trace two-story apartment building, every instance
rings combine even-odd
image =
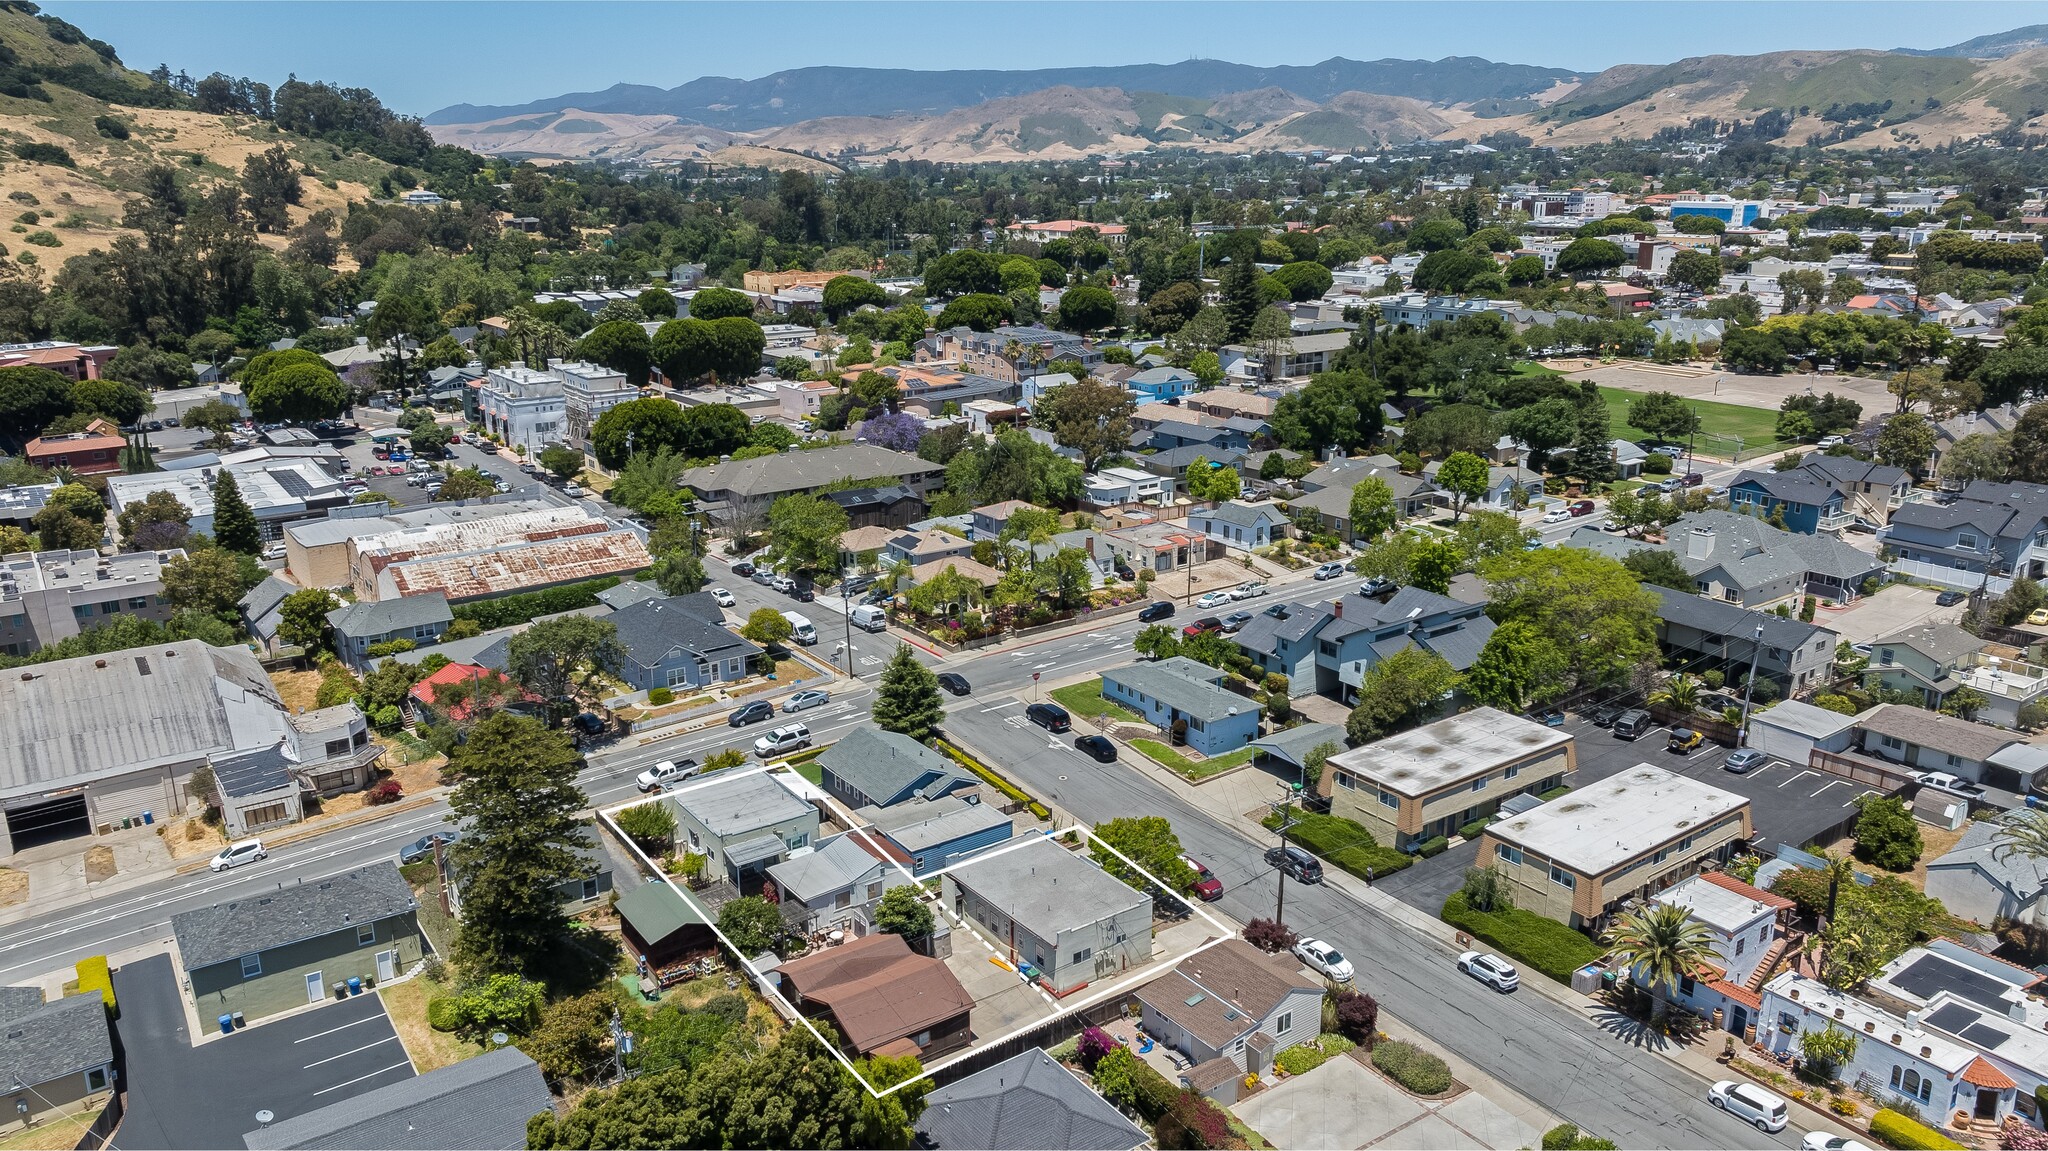
[[[1126,385],[1140,403],[1170,400],[1186,396],[1194,392],[1198,381],[1192,372],[1170,366],[1159,366],[1145,369],[1134,374],[1126,381]]]
[[[1989,644],[1952,623],[1924,623],[1874,639],[1865,680],[1888,690],[1918,692],[1929,710],[1941,710],[1951,694],[1965,689],[1975,692],[1986,701],[1973,718],[2016,728],[2018,710],[2048,693],[2048,669],[2028,662],[2020,649]]]
[[[1517,907],[1590,931],[1600,931],[1625,899],[1651,896],[1710,861],[1725,862],[1753,833],[1749,798],[1644,763],[1488,826],[1481,839],[1479,864],[1496,868],[1514,885]]]
[[[1219,350],[1219,359],[1226,375],[1236,379],[1281,383],[1307,380],[1317,374],[1328,370],[1332,358],[1349,346],[1352,334],[1346,330],[1294,337],[1281,345],[1281,354],[1270,364],[1265,362],[1264,349],[1254,345],[1232,344]]]
[[[1277,614],[1260,614],[1232,638],[1264,670],[1289,676],[1290,696],[1320,694],[1348,704],[1355,701],[1365,674],[1382,659],[1408,647],[1420,647],[1444,658],[1455,670],[1469,670],[1495,629],[1483,603],[1468,603],[1411,586],[1401,588],[1383,602],[1353,594],[1325,603],[1281,606]]]
[[[1732,509],[1751,513],[1765,519],[1779,516],[1788,530],[1808,534],[1824,530],[1837,531],[1853,520],[1843,510],[1844,496],[1830,485],[1799,470],[1781,472],[1746,470],[1729,485],[1728,498]]]
[[[639,398],[640,388],[629,382],[623,373],[598,365],[585,362],[550,361],[549,371],[560,379],[567,444],[578,451],[591,451],[590,434],[595,423],[604,413],[621,404]]]
[[[1257,735],[1263,708],[1258,702],[1219,686],[1225,672],[1179,655],[1161,661],[1137,663],[1102,673],[1102,696],[1135,712],[1151,724],[1204,755],[1220,755],[1240,748]]]
[[[1914,498],[1913,474],[1903,468],[1848,456],[1808,453],[1795,471],[1805,473],[1831,486],[1843,496],[1843,512],[1872,526],[1881,526],[1889,521],[1891,514]]]
[[[1701,660],[1724,669],[1746,673],[1751,666],[1783,685],[1791,695],[1830,677],[1839,637],[1830,629],[1789,617],[1743,608],[1726,601],[1647,584],[1645,588],[1658,597],[1658,638],[1667,653]]]
[[[104,474],[122,471],[121,456],[128,443],[111,421],[96,418],[84,431],[41,436],[31,439],[24,445],[23,454],[27,462],[38,467],[53,470],[62,468],[77,474]]]
[[[1965,590],[1983,589],[1996,595],[2005,591],[2017,576],[2038,580],[2048,573],[2048,486],[2030,483],[1976,481],[1965,487],[1950,503],[1911,502],[1895,510],[1878,539],[1895,554],[1891,569],[1903,576]]]
[[[1167,504],[1173,500],[1176,484],[1173,478],[1130,467],[1112,466],[1084,477],[1084,498],[1093,505],[1104,508],[1140,503]]]
[[[131,552],[108,557],[91,550],[12,553],[0,558],[0,654],[22,657],[89,629],[123,617],[136,616],[158,622],[169,620],[172,610],[161,580],[167,562],[185,554],[182,548],[159,552]]]
[[[1330,813],[1359,822],[1380,842],[1406,850],[1427,839],[1455,834],[1462,825],[1494,813],[1502,801],[1518,794],[1543,792],[1557,786],[1576,768],[1576,749],[1572,735],[1486,706],[1329,757],[1319,783],[1319,792],[1330,800]]]

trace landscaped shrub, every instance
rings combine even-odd
[[[934,748],[960,764],[1011,800],[1023,804],[1037,819],[1046,820],[1050,818],[1050,810],[992,769],[946,740],[933,740]]]
[[[527,622],[538,616],[588,608],[598,603],[597,594],[619,584],[619,577],[609,576],[590,581],[532,592],[455,605],[451,610],[455,620],[474,619],[482,630],[491,630]]]
[[[1565,1123],[1546,1131],[1541,1143],[1543,1151],[1614,1151],[1616,1144],[1609,1140],[1584,1134],[1575,1124]]]
[[[1447,838],[1440,835],[1424,841],[1417,846],[1416,851],[1423,859],[1431,858],[1447,850],[1449,845]]]
[[[1468,841],[1476,840],[1488,825],[1494,820],[1491,816],[1478,818],[1461,826],[1458,831],[1459,836]]]
[[[1227,1113],[1213,1101],[1189,1091],[1182,1091],[1155,1125],[1155,1143],[1164,1151],[1204,1151],[1210,1149],[1242,1147],[1243,1143],[1231,1132]]]
[[[1372,1058],[1374,1066],[1417,1095],[1439,1095],[1451,1089],[1453,1080],[1447,1064],[1435,1055],[1404,1041],[1391,1040],[1374,1047]]]
[[[1276,953],[1290,949],[1298,939],[1297,935],[1285,926],[1270,919],[1258,918],[1248,922],[1242,932],[1245,941],[1268,953]]]
[[[2048,1151],[2048,1133],[2032,1126],[2017,1115],[2008,1115],[2001,1128],[1999,1143],[2003,1151]]]
[[[426,1012],[429,1025],[433,1030],[444,1032],[454,1032],[459,1025],[459,1018],[456,999],[452,996],[433,997],[428,1003]]]
[[[1094,1068],[1106,1055],[1120,1046],[1117,1040],[1096,1026],[1089,1026],[1083,1030],[1078,1039],[1076,1050],[1076,1059],[1085,1070]]]
[[[1299,1075],[1315,1069],[1328,1059],[1329,1055],[1317,1047],[1307,1044],[1299,1044],[1282,1051],[1275,1059],[1276,1067],[1290,1075]]]
[[[414,650],[416,646],[415,640],[407,638],[399,638],[370,645],[365,652],[366,658],[380,658]]]
[[[1342,1037],[1358,1045],[1371,1046],[1377,1038],[1377,1002],[1371,995],[1348,988],[1335,993],[1335,1013],[1339,1032]]]
[[[412,863],[401,865],[400,870],[401,875],[410,886],[423,887],[432,881],[436,873],[436,864],[430,861],[423,859]]]
[[[1518,908],[1485,912],[1469,908],[1462,891],[1453,893],[1444,903],[1442,919],[1484,942],[1507,957],[1566,984],[1574,970],[1601,957],[1602,948],[1589,937],[1557,921]]]
[[[1291,841],[1327,862],[1362,878],[1383,878],[1413,864],[1414,857],[1378,843],[1368,830],[1352,820],[1289,808],[1294,824],[1289,833]],[[1281,814],[1274,813],[1266,816],[1265,825],[1273,830],[1280,827]]]
[[[1101,1059],[1092,1073],[1097,1087],[1110,1102],[1136,1113],[1147,1122],[1156,1122],[1172,1105],[1180,1090],[1127,1048],[1119,1046]]]
[[[1905,1151],[1962,1151],[1964,1145],[1889,1108],[1877,1112],[1871,1121],[1870,1134],[1887,1146]]]
[[[672,689],[665,687],[658,687],[648,691],[648,702],[650,706],[664,706],[674,702],[675,696]]]
[[[386,805],[398,802],[403,796],[403,786],[396,779],[386,779],[380,781],[370,789],[365,798],[366,804],[372,806]]]
[[[1668,454],[1652,452],[1646,455],[1643,462],[1642,469],[1644,473],[1654,475],[1669,475],[1673,469],[1673,460]]]

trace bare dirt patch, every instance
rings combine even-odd
[[[1927,878],[1927,864],[1952,850],[1971,826],[1966,821],[1962,827],[1952,831],[1935,827],[1922,823],[1918,824],[1923,844],[1921,855],[1910,871],[1896,874],[1915,888],[1924,892]],[[1852,836],[1845,835],[1827,846],[1828,850],[1848,855],[1853,853],[1855,842]],[[1859,864],[1875,874],[1891,874],[1865,865]]]
[[[270,674],[271,681],[278,692],[281,702],[292,712],[316,710],[317,706],[317,694],[322,678],[317,671],[275,671]]]
[[[113,849],[105,845],[96,845],[88,848],[84,854],[84,870],[88,883],[102,881],[115,875],[118,871]]]
[[[371,787],[386,779],[395,779],[401,784],[404,797],[409,798],[439,786],[441,769],[447,763],[444,757],[436,756],[431,759],[378,771]],[[370,790],[349,792],[321,801],[320,813],[323,817],[355,813],[368,807],[367,798]],[[388,756],[383,762],[387,764],[392,762]]]
[[[0,868],[0,907],[15,905],[26,901],[30,888],[29,875],[25,872],[10,868]]]
[[[227,840],[219,827],[195,817],[180,820],[165,827],[161,835],[162,840],[174,860],[213,855],[226,846]]]

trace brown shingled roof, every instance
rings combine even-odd
[[[877,1051],[892,1042],[916,1034],[969,1011],[974,1002],[944,962],[912,953],[899,935],[878,933],[784,963],[778,972],[802,1002],[819,1004],[829,1011],[851,1048],[862,1053]]]
[[[1318,990],[1321,984],[1305,976],[1291,955],[1267,955],[1242,940],[1232,939],[1191,956],[1176,965],[1174,971],[1139,988],[1136,997],[1213,1048],[1219,1048],[1258,1026],[1288,995],[1298,990]]]

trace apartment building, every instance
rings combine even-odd
[[[168,620],[172,610],[163,588],[162,569],[171,559],[185,555],[181,548],[160,552],[135,552],[106,557],[89,550],[14,553],[0,558],[0,655],[23,656],[120,617],[137,616],[159,622]]]
[[[527,458],[533,458],[549,444],[565,441],[567,434],[567,405],[563,378],[546,371],[538,371],[519,364],[490,370],[477,393],[479,413],[486,430],[498,436],[508,447],[525,447]]]
[[[1487,706],[1329,757],[1318,789],[1331,800],[1331,814],[1354,820],[1371,831],[1379,842],[1407,850],[1427,839],[1454,834],[1461,825],[1494,813],[1504,800],[1521,793],[1539,793],[1559,785],[1576,767],[1576,748],[1572,735]]]

